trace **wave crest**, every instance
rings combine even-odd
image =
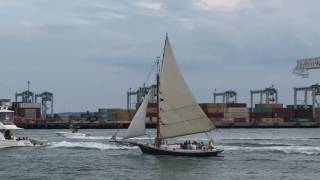
[[[124,150],[131,149],[135,149],[138,147],[132,147],[120,145],[111,144],[107,144],[95,142],[73,142],[63,141],[59,142],[50,143],[48,148],[77,148],[90,149],[107,150]]]

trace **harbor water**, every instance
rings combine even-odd
[[[108,142],[115,130],[92,129],[90,130],[79,130],[84,133],[90,133],[91,137],[83,139],[67,139],[57,136],[54,132],[62,130],[23,130],[18,132],[18,136],[47,140],[49,145],[40,147],[29,147],[0,149],[0,179],[20,180],[36,180],[51,179],[76,180],[135,179],[143,180],[178,179],[190,180],[199,179],[204,180],[225,179],[319,179],[320,173],[320,129],[219,129],[208,134],[215,139],[215,144],[225,150],[219,157],[194,158],[186,157],[157,156],[142,154],[138,148],[117,145]],[[204,133],[176,139],[181,142],[188,139],[206,142],[207,137]],[[149,142],[153,138],[146,136],[135,140]],[[149,130],[148,134],[154,135],[154,130]],[[126,130],[120,130],[119,135],[124,134]]]

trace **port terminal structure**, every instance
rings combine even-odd
[[[45,120],[46,119],[49,113],[47,112],[50,111],[50,116],[53,117],[53,93],[46,91],[44,92],[39,94],[35,94],[35,103],[37,103],[39,99],[41,99],[42,109],[42,116]]]
[[[53,116],[53,93],[47,91],[37,94],[33,92],[30,90],[30,86],[31,82],[29,81],[27,81],[27,86],[28,84],[27,90],[20,93],[15,93],[15,102],[26,103],[32,103],[37,104],[40,98],[41,100],[42,113],[42,118],[44,119],[48,118],[49,113],[52,118]],[[50,114],[49,112],[47,111],[50,111]]]
[[[34,93],[30,91],[30,81],[27,81],[28,87],[28,89],[27,90],[20,93],[15,93],[15,101],[18,102],[19,97],[21,97],[21,101],[19,102],[30,103],[34,103]]]
[[[303,105],[308,105],[308,96],[311,91],[311,97],[313,109],[313,118],[315,118],[315,112],[316,107],[320,107],[320,86],[319,84],[315,84],[307,87],[294,87],[294,102],[295,108],[298,104],[298,92],[303,92],[303,100],[302,98]]]
[[[273,87],[273,84],[271,87],[260,90],[250,90],[250,95],[251,108],[253,108],[254,99],[254,95],[257,94],[259,95],[259,103],[262,104],[277,104],[278,102],[278,91],[277,89]]]
[[[237,103],[238,98],[237,97],[237,92],[232,90],[227,90],[229,91],[221,92],[214,92],[213,95],[213,102],[216,103],[217,103],[217,97],[222,97],[222,103],[228,104],[231,103]]]
[[[320,57],[314,57],[316,58],[311,58],[301,59],[297,60],[297,64],[294,70],[293,71],[294,74],[302,76],[304,78],[308,78],[309,76],[309,75],[308,71],[314,69],[320,69]]]
[[[135,109],[139,108],[135,105],[140,105],[142,103],[143,99],[144,98],[147,93],[148,95],[149,90],[151,90],[152,91],[150,97],[155,97],[156,87],[156,85],[146,86],[145,87],[145,83],[143,86],[138,88],[136,91],[132,91],[132,89],[130,88],[127,93],[127,109]],[[154,100],[150,101],[148,102],[154,102],[152,101]],[[133,104],[134,106],[134,107],[132,106]]]

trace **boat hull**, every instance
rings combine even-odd
[[[160,155],[179,156],[198,157],[199,157],[217,156],[217,155],[222,152],[224,151],[219,149],[205,150],[174,150],[168,149],[158,148],[152,145],[148,145],[137,143],[135,143],[141,150],[143,153],[155,155]]]
[[[90,137],[86,134],[79,133],[63,132],[56,132],[57,135],[60,136],[67,138],[74,139],[78,139]]]
[[[29,140],[0,140],[0,148],[18,147],[27,147],[34,146],[34,144]]]

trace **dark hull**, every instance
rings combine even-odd
[[[163,155],[176,156],[180,156],[197,157],[201,157],[216,156],[220,153],[224,151],[222,150],[209,150],[205,151],[195,150],[186,150],[182,151],[178,150],[168,150],[160,148],[155,148],[157,147],[142,144],[138,143],[134,144],[138,146],[140,146],[139,147],[143,153],[155,155]]]

